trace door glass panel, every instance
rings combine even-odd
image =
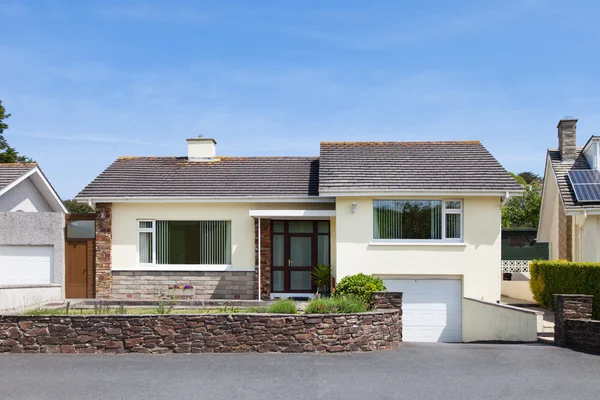
[[[95,239],[95,220],[77,220],[75,221],[67,221],[67,238],[74,239],[80,239],[84,238],[89,239]]]
[[[271,289],[275,292],[283,292],[284,290],[284,271],[273,271],[273,289]]]
[[[291,271],[291,283],[290,288],[292,291],[297,290],[311,290],[311,271]]]
[[[283,233],[284,231],[284,223],[281,221],[274,221],[273,224],[273,232],[276,233]]]
[[[290,237],[290,253],[291,267],[303,267],[312,266],[312,237]]]
[[[318,233],[329,233],[329,222],[327,221],[322,221],[318,222]]]
[[[313,233],[313,222],[311,221],[290,221],[289,224],[289,233]]]
[[[273,235],[273,249],[272,253],[273,257],[273,266],[280,267],[284,266],[284,235]]]
[[[321,265],[329,266],[329,236],[327,235],[319,235],[318,238],[318,264],[323,264]]]

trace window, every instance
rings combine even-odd
[[[373,235],[374,239],[390,240],[427,240],[462,241],[462,202],[458,200],[374,200],[374,218]]]
[[[231,265],[231,221],[156,221],[138,221],[138,251],[140,264],[177,265]]]

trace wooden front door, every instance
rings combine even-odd
[[[95,295],[94,289],[95,271],[94,265],[95,239],[95,227],[94,214],[88,214],[78,215],[69,214],[67,218],[66,240],[65,247],[65,289],[67,298],[93,298]]]
[[[88,267],[88,259],[87,261],[88,246],[87,241],[81,241],[77,242],[67,242],[66,247],[66,298],[87,298]]]
[[[272,221],[272,275],[271,279],[272,285],[271,289],[272,293],[314,293],[317,289],[312,280],[312,269],[319,264],[329,265],[329,221]]]

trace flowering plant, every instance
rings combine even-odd
[[[193,289],[193,286],[191,285],[171,285],[167,288],[171,290],[175,290],[179,289],[180,290],[184,290]]]

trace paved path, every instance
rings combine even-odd
[[[367,354],[333,355],[230,354],[178,355],[159,356],[135,355],[0,355],[0,399],[89,400],[101,399],[122,400],[176,399],[180,400],[203,399],[253,400],[304,399],[367,399],[529,399],[598,399],[600,395],[600,357],[545,345],[486,345],[478,344],[410,345],[406,344],[397,350]]]

